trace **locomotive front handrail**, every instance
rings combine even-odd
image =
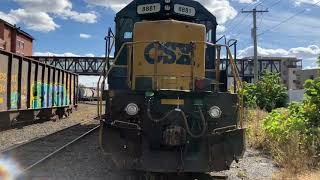
[[[116,64],[122,52],[125,48],[125,47],[129,47],[129,51],[127,59],[127,65],[128,71],[131,74],[131,70],[132,62],[131,63],[132,57],[132,47],[137,44],[148,43],[155,43],[159,45],[160,44],[161,46],[161,41],[153,40],[155,41],[143,41],[129,42],[123,43],[118,52],[114,60],[114,62],[112,66],[108,69],[106,73],[102,74],[101,75],[99,79],[98,86],[98,94],[101,88],[102,91],[103,89],[104,83],[106,79],[109,75],[113,68],[118,66]],[[240,91],[243,87],[242,81],[241,81],[239,73],[234,60],[230,49],[228,45],[215,44],[203,41],[193,41],[189,43],[193,45],[200,44],[204,44],[208,46],[216,47],[218,51],[217,55],[217,59],[218,61],[216,65],[216,72],[221,70],[220,69],[220,63],[221,47],[227,48],[226,49],[227,53],[230,60],[232,73],[237,85],[238,91]],[[240,122],[239,125],[242,129],[243,123],[243,97],[242,93],[238,93],[238,97],[239,103],[238,105],[239,109],[239,118]],[[157,74],[156,69],[157,71],[157,61],[155,61],[154,66],[155,70],[154,72],[154,76],[156,80],[154,83],[154,88],[158,90]],[[98,107],[99,106],[98,112],[98,116],[101,121],[102,107],[102,97],[99,97]],[[217,75],[216,78],[216,90],[220,90],[217,86],[219,86],[219,84],[217,78],[221,75]],[[192,75],[193,86],[192,88],[194,91],[195,86],[194,84],[195,78],[193,74]],[[131,75],[129,75],[128,73],[128,83],[130,86],[131,82]],[[156,51],[156,57],[160,56],[158,51],[159,47],[157,45]],[[103,82],[100,87],[100,81],[103,76]],[[193,62],[191,67],[193,72],[194,67]],[[194,59],[194,54],[192,50],[191,55]],[[131,61],[129,63],[128,60],[129,60]],[[194,60],[191,61],[194,62]]]

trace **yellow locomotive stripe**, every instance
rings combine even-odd
[[[161,104],[166,105],[184,105],[184,100],[182,99],[161,99]]]

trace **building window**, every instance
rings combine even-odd
[[[2,39],[0,39],[0,49],[5,49],[5,46],[6,42]]]
[[[24,41],[18,40],[17,41],[17,49],[24,49],[25,46]]]
[[[310,78],[308,79],[314,80],[314,75],[310,75]]]

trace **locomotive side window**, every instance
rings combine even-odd
[[[133,35],[133,33],[131,32],[125,32],[124,35],[124,39],[132,39]]]
[[[208,32],[207,30],[206,37],[207,42],[212,42],[212,32],[211,28]]]

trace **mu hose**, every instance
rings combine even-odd
[[[151,101],[148,101],[148,105],[147,114],[150,120],[151,120],[157,123],[161,122],[165,120],[174,112],[180,112],[180,113],[182,116],[187,132],[191,137],[195,138],[199,138],[205,135],[205,134],[207,130],[207,124],[204,115],[200,106],[198,106],[198,108],[200,115],[202,123],[202,129],[201,133],[197,135],[192,132],[189,126],[187,117],[183,110],[179,109],[178,111],[175,109],[172,110],[167,113],[166,114],[166,115],[161,118],[157,119],[152,117],[151,113],[150,102]]]

